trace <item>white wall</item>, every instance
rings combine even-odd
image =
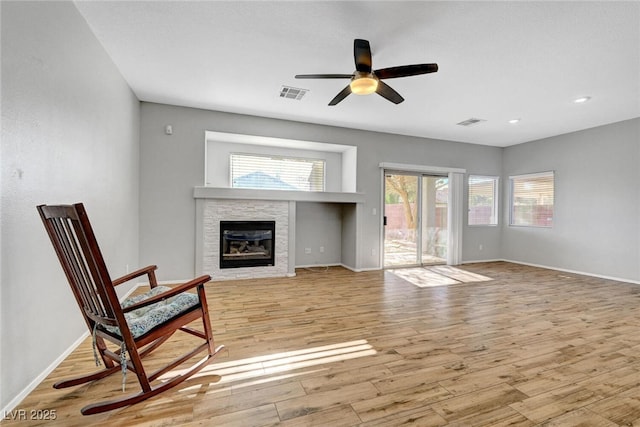
[[[142,102],[141,107],[141,161],[140,214],[142,219],[140,227],[141,263],[154,262],[160,265],[159,276],[165,279],[187,278],[194,274],[195,244],[195,201],[193,197],[193,187],[202,185],[204,174],[204,136],[206,131],[225,132],[357,146],[357,192],[364,192],[367,200],[352,211],[342,214],[349,224],[354,224],[357,215],[358,238],[356,245],[345,254],[345,245],[335,244],[343,248],[342,261],[347,259],[350,266],[360,269],[379,268],[380,254],[380,232],[381,176],[379,166],[380,162],[389,162],[457,168],[463,168],[473,174],[502,175],[502,156],[499,148],[379,133],[173,106]],[[476,248],[482,242],[484,250],[476,254],[463,248],[463,259],[499,259],[500,227],[492,227],[481,230],[467,228],[462,232],[466,243]],[[318,227],[311,222],[304,223],[304,218],[297,218],[296,242],[315,242],[313,236],[298,235],[302,230],[313,230]],[[164,127],[170,123],[173,127],[173,135],[164,135]]]
[[[504,149],[504,184],[511,175],[555,170],[555,198],[553,228],[503,227],[502,253],[505,259],[628,280],[640,281],[640,119],[635,119],[510,147]],[[508,185],[504,185],[503,193],[505,222],[508,221]]]
[[[16,404],[15,400],[69,348],[87,330],[36,210],[36,204],[84,202],[113,276],[124,274],[127,264],[133,269],[138,266],[138,227],[139,103],[75,7],[72,2],[2,2],[2,51],[1,248],[0,410]]]

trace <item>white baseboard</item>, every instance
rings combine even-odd
[[[79,337],[59,356],[35,378],[3,408],[0,411],[0,415],[4,416],[14,410],[28,395],[30,393],[67,357],[89,336],[89,331],[86,331]],[[148,283],[136,283],[120,300],[122,301],[134,292],[138,287],[148,285]],[[171,284],[176,282],[167,282]]]
[[[503,259],[487,259],[485,260],[470,260],[464,261],[460,264],[462,265],[466,264],[483,263],[496,262],[507,261]]]
[[[361,269],[357,269],[350,266],[344,264],[340,264],[340,266],[346,269],[356,273],[364,271]]]
[[[330,264],[316,264],[300,265],[296,265],[295,268],[296,269],[315,268],[332,267],[338,266],[342,266],[342,264],[338,263],[334,263]]]
[[[530,266],[565,272],[603,279],[616,281],[635,284],[640,284],[640,281],[612,276],[603,275],[580,271],[562,268],[554,266],[549,266],[537,264],[505,259],[499,261],[501,261]]]
[[[461,263],[461,265],[479,263],[502,262],[506,262],[553,270],[593,277],[609,280],[635,284],[640,284],[640,281],[629,279],[612,276],[603,275],[580,271],[539,264],[529,263],[506,259],[485,259],[481,260],[466,260]],[[382,270],[382,268],[376,267],[356,269],[344,264],[333,264],[330,266],[340,266],[354,272],[358,272]],[[296,268],[303,268],[324,267],[325,265],[311,265],[307,266],[296,266]]]
[[[378,271],[383,270],[383,268],[377,267],[358,268],[354,268],[350,266],[344,264],[340,264],[340,266],[354,272],[359,272],[374,271]]]
[[[307,268],[330,267],[340,267],[345,268],[350,271],[352,271],[355,273],[361,273],[364,271],[369,271],[380,270],[380,268],[378,267],[364,268],[354,268],[345,264],[340,263],[337,263],[333,264],[311,265],[300,265],[295,267],[298,268]]]
[[[8,403],[6,407],[1,410],[0,414],[4,415],[9,413],[15,409],[19,404],[23,400],[65,359],[69,355],[89,336],[89,332],[86,331],[67,349],[57,358],[42,372],[35,378],[17,395]]]
[[[381,270],[381,268],[377,267],[366,268],[362,269],[363,268],[357,269],[342,263],[334,263],[330,264],[321,264],[303,265],[295,266],[296,269],[301,268],[299,269],[310,268],[335,267],[342,267],[353,272],[359,273],[357,272],[372,271]]]
[[[495,259],[491,260],[474,260],[464,261],[463,264],[483,263],[488,262],[507,262],[515,264],[524,265],[552,270],[581,275],[609,280],[635,284],[640,284],[640,281],[611,276],[603,275],[587,272],[581,271],[562,268],[555,266],[551,266],[540,264],[530,263],[519,261],[507,259]]]

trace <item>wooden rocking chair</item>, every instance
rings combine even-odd
[[[122,370],[124,387],[126,370],[136,373],[141,388],[140,392],[119,399],[89,404],[80,410],[84,415],[95,414],[134,404],[170,389],[204,368],[224,346],[215,347],[205,294],[204,284],[210,280],[210,276],[205,275],[173,288],[157,285],[154,265],[133,272],[115,280],[111,280],[83,205],[79,203],[72,205],[47,206],[42,205],[37,208],[93,339],[97,365],[99,353],[105,368],[94,373],[54,383],[56,389],[73,386],[99,379]],[[141,360],[166,341],[178,330],[199,337],[204,342],[148,375]],[[115,290],[116,286],[145,275],[149,278],[150,290],[144,294],[131,297],[120,303]],[[169,379],[157,379],[205,350],[207,355],[182,373]],[[186,326],[197,319],[202,319],[203,332]],[[118,347],[112,350],[107,347],[107,340]],[[195,288],[196,293],[185,292]]]

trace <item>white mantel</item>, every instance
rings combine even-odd
[[[365,195],[362,193],[340,192],[317,192],[277,190],[252,189],[198,186],[194,188],[194,198],[199,199],[234,199],[257,200],[271,200],[292,201],[309,202],[332,203],[365,203]]]

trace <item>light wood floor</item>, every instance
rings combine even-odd
[[[201,375],[160,396],[130,407],[84,418],[78,410],[87,403],[121,394],[119,374],[90,385],[55,391],[51,386],[56,379],[95,368],[89,339],[75,351],[15,409],[56,411],[56,420],[39,424],[73,426],[95,425],[308,426],[397,426],[407,424],[429,426],[640,426],[640,286],[507,263],[472,264],[434,272],[452,278],[439,286],[425,286],[426,280],[414,284],[388,271],[354,273],[341,268],[298,271],[295,278],[210,283],[207,288],[217,343],[228,347]],[[129,374],[128,391],[135,389],[134,376]],[[406,276],[420,279],[420,269]],[[18,423],[4,420],[3,426]],[[435,271],[424,270],[426,277]]]

